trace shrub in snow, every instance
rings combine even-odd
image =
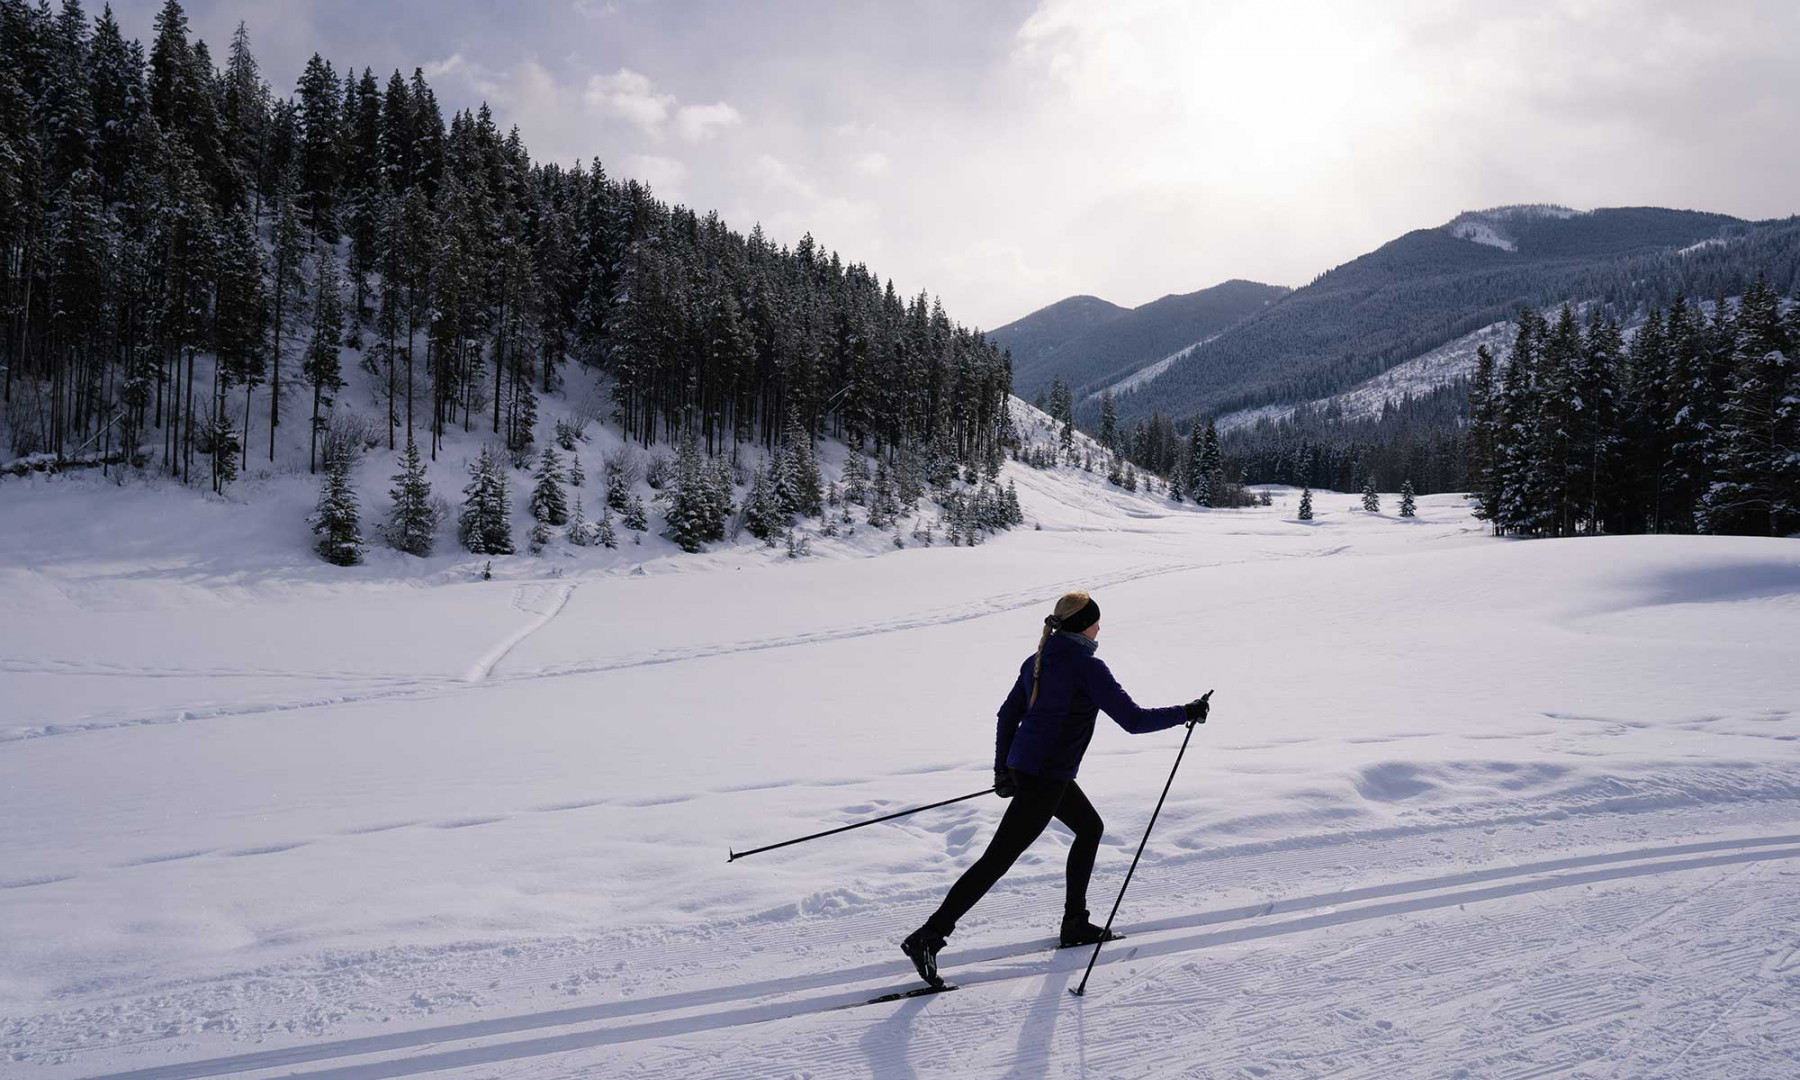
[[[667,454],[656,453],[649,456],[644,472],[645,481],[653,490],[660,491],[667,487],[674,475],[674,463]]]

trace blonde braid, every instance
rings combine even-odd
[[[1032,689],[1028,703],[1028,709],[1034,706],[1038,691],[1038,684],[1044,651],[1052,635],[1060,630],[1062,622],[1083,609],[1090,601],[1089,593],[1082,591],[1075,591],[1063,595],[1054,606],[1052,615],[1046,617],[1034,664]]]

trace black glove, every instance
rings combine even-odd
[[[994,782],[995,794],[1004,799],[1013,797],[1016,793],[1016,785],[1010,769],[1003,767],[997,767],[994,774]]]
[[[1209,702],[1207,697],[1201,697],[1190,702],[1183,706],[1188,723],[1205,723],[1209,710]]]

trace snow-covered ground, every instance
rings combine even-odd
[[[345,574],[308,557],[298,518],[144,489],[95,492],[98,477],[0,484],[0,1075],[23,1078],[256,1076],[679,1077],[1794,1077],[1800,1062],[1800,550],[1790,539],[1638,537],[1507,543],[1486,536],[1455,497],[1426,497],[1414,522],[1352,510],[1353,497],[1316,492],[1317,521],[1296,523],[1292,491],[1265,509],[1206,513],[1125,495],[1086,474],[1009,466],[1031,525],[977,547],[855,551],[792,562],[760,549],[495,560],[495,581],[477,581],[465,555],[411,570],[391,556]],[[1118,919],[1131,938],[1102,952],[1085,999],[1070,997],[1087,955],[1051,952],[1067,834],[1056,825],[963,924],[942,960],[959,993],[835,1012],[914,978],[895,946],[982,848],[1003,806],[992,797],[729,864],[725,852],[988,786],[995,710],[1055,594],[1090,587],[1104,607],[1101,653],[1140,702],[1168,705],[1216,689]],[[1180,729],[1136,738],[1102,723],[1080,778],[1108,823],[1090,902],[1104,918],[1181,740]]]

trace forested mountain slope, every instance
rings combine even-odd
[[[1184,358],[1119,402],[1121,417],[1131,419],[1159,412],[1177,417],[1312,400],[1343,391],[1394,366],[1512,315],[1521,307],[1600,301],[1624,312],[1670,303],[1675,295],[1738,295],[1760,273],[1783,295],[1800,279],[1800,218],[1754,223],[1715,214],[1653,208],[1618,208],[1579,212],[1553,207],[1515,207],[1462,215],[1445,226],[1414,231],[1323,275]]]
[[[987,336],[1011,352],[1016,378],[1019,370],[1033,372],[1045,367],[1062,346],[1087,332],[1127,314],[1130,310],[1095,296],[1079,295],[1064,299],[990,332]]]
[[[1070,298],[991,333],[988,337],[1013,351],[1015,392],[1029,399],[1060,377],[1081,396],[1094,392],[1176,352],[1217,335],[1285,295],[1287,289],[1236,279],[1192,293],[1168,296],[1094,323],[1060,342],[1048,343],[1047,326],[1077,327],[1079,319],[1067,317],[1065,306],[1086,298]]]

